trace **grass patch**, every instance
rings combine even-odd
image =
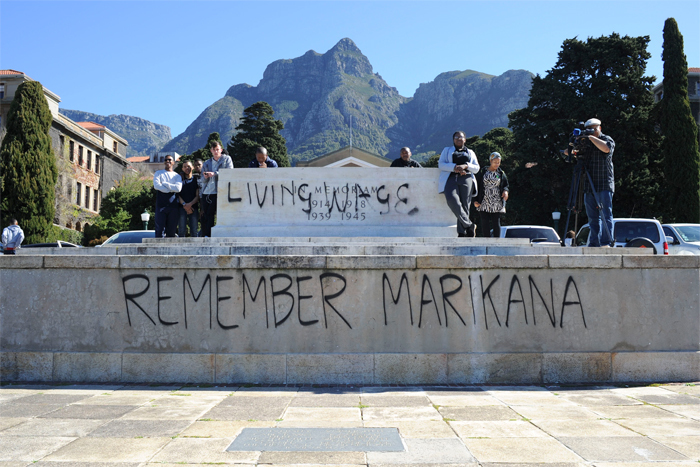
[[[255,419],[249,419],[246,421],[251,422],[256,422],[259,420]]]
[[[170,395],[177,396],[191,396],[191,394],[183,393],[174,393]]]
[[[367,405],[360,403],[357,407],[361,409],[369,407],[369,405]]]
[[[280,422],[284,420],[281,418],[278,419],[275,419],[276,422]]]
[[[208,418],[201,418],[203,419],[198,419],[198,421],[214,421],[214,419]]]
[[[452,421],[456,421],[456,419],[450,418],[443,418],[443,421],[448,422]]]
[[[434,409],[439,410],[439,409],[441,406],[436,404],[432,404],[432,405]]]

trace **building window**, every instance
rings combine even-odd
[[[69,201],[72,197],[72,183],[69,183],[67,187],[67,197]]]
[[[83,165],[84,160],[83,159],[83,146],[81,145],[79,145],[78,152],[78,165],[82,167]]]
[[[92,151],[88,150],[87,151],[87,169],[90,170],[92,165]]]
[[[59,138],[59,145],[60,143],[59,154],[62,159],[63,158],[65,154],[65,137],[62,135],[60,135]]]
[[[118,151],[118,142],[114,141],[113,144],[113,152],[117,153]]]
[[[69,158],[70,162],[73,162],[74,160],[74,155],[75,145],[74,141],[70,141],[69,144]]]
[[[0,83],[0,99],[2,99],[4,98],[5,90],[5,83]]]
[[[76,231],[81,232],[82,230],[81,222],[79,220],[76,224]]]
[[[90,188],[91,187],[87,186],[85,188],[85,205],[84,205],[86,209],[90,209]]]
[[[98,210],[99,212],[99,190],[97,189],[95,189],[93,193],[94,193],[93,198],[93,210],[97,212]]]
[[[78,182],[77,184],[76,193],[76,203],[79,207],[81,203],[81,183]]]
[[[97,153],[95,155],[95,173],[99,174],[100,172],[100,170],[99,157]]]

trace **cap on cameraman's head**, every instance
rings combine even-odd
[[[501,157],[500,153],[496,152],[492,152],[490,155],[489,159],[490,161],[496,158],[501,159]]]
[[[585,122],[585,128],[593,128],[601,125],[601,121],[600,120],[595,118],[592,118]]]

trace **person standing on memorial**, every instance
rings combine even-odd
[[[400,151],[400,157],[394,160],[390,166],[396,168],[422,168],[422,166],[417,162],[411,159],[411,150],[407,147],[403,147]]]
[[[173,156],[167,155],[164,160],[165,169],[156,171],[154,175],[153,184],[156,191],[155,234],[155,238],[170,237],[174,237],[179,220],[180,212],[180,206],[178,203],[178,195],[182,187],[182,179],[180,175],[173,170],[174,164]]]
[[[191,237],[197,237],[199,213],[198,203],[199,199],[199,188],[196,180],[193,174],[193,164],[189,161],[185,161],[182,166],[183,175],[182,178],[182,188],[179,194],[178,201],[182,207],[180,211],[178,233],[179,237],[187,237],[187,226],[189,225]]]
[[[478,193],[474,175],[480,168],[476,155],[473,150],[466,148],[466,137],[463,131],[458,131],[453,134],[453,146],[445,147],[442,152],[438,162],[438,167],[441,171],[439,181],[439,193],[444,193],[448,206],[456,216],[458,237],[474,237],[476,233],[476,225],[469,219],[469,213],[472,197]]]
[[[272,159],[268,156],[268,151],[263,147],[258,147],[256,151],[255,159],[251,160],[248,167],[251,168],[278,168],[277,162]]]
[[[502,214],[505,213],[505,207],[509,193],[508,180],[504,171],[500,168],[501,160],[501,156],[497,151],[490,154],[490,166],[481,168],[476,177],[477,183],[477,195],[474,205],[480,213],[481,225],[481,233],[482,237],[494,237],[499,238],[501,229],[500,220]]]
[[[21,244],[25,237],[23,231],[18,224],[17,220],[13,218],[10,222],[10,225],[3,230],[1,239],[3,247],[3,253],[6,255],[15,255],[17,249],[21,248]]]
[[[217,196],[219,171],[222,169],[234,169],[230,155],[223,154],[223,150],[221,144],[217,141],[210,142],[210,151],[213,157],[205,161],[202,168],[202,188],[200,192],[200,204],[203,211],[202,222],[202,229],[201,233],[203,237],[211,237],[211,228],[215,225],[215,221],[217,209]]]

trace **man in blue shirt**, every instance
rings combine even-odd
[[[256,151],[255,159],[252,160],[249,164],[249,168],[277,168],[278,166],[277,162],[272,159],[268,157],[268,153],[265,147],[259,147]]]

